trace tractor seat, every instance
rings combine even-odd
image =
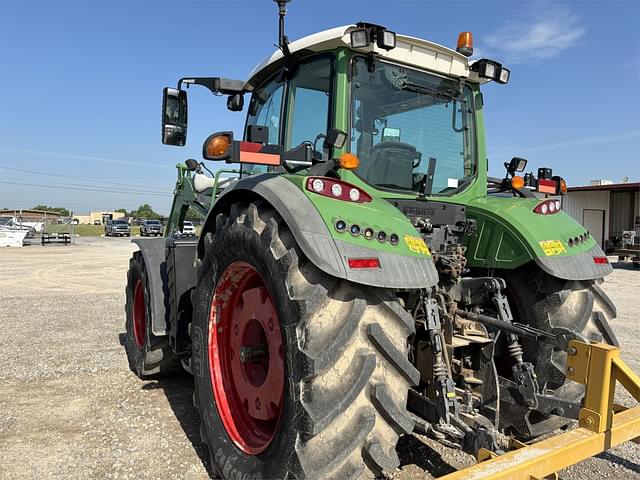
[[[371,183],[379,185],[393,185],[405,189],[413,190],[413,174],[414,166],[421,157],[421,153],[416,150],[415,146],[409,144],[398,142],[380,142],[374,146],[371,152],[371,159],[367,174],[367,180]]]

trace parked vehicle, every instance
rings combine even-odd
[[[37,231],[34,225],[34,223],[40,227],[41,232],[44,224],[37,222],[29,222],[25,223],[18,221],[16,217],[4,216],[6,217],[0,217],[0,226],[3,230],[24,231],[26,238],[34,238]]]
[[[186,370],[194,376],[194,403],[215,472],[226,478],[375,478],[398,467],[397,440],[416,426],[441,443],[487,459],[471,472],[453,473],[454,478],[543,479],[557,470],[640,435],[640,407],[626,408],[612,404],[617,379],[639,401],[640,380],[621,360],[611,324],[617,310],[599,284],[613,269],[592,235],[560,208],[566,182],[546,168],[521,176],[527,161],[517,157],[506,163],[504,178],[488,178],[482,85],[492,81],[506,85],[511,71],[491,59],[472,60],[471,33],[463,31],[455,50],[366,23],[338,27],[289,43],[283,29],[287,0],[280,0],[280,49],[258,66],[245,82],[215,77],[185,77],[163,92],[162,143],[185,146],[187,130],[187,86],[201,85],[226,98],[227,109],[240,111],[248,97],[246,129],[240,141],[229,131],[214,132],[203,142],[203,159],[233,164],[208,177],[204,163],[190,158],[180,165],[165,239],[137,240],[127,277],[125,349],[131,369],[143,380]],[[181,238],[189,208],[205,217],[199,238]],[[579,419],[580,428],[543,440],[530,448],[523,443],[550,433]],[[219,191],[221,173],[237,175]]]
[[[155,220],[149,219],[151,220],[143,220],[140,226],[140,236],[160,236],[163,234],[162,225],[159,220]]]
[[[183,226],[181,230],[181,234],[184,236],[195,236],[196,234],[196,229],[193,223],[193,222],[185,220],[183,223]]]
[[[131,236],[131,230],[129,225],[126,221],[122,220],[107,220],[104,228],[105,236]]]

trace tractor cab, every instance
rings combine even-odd
[[[427,41],[397,34],[377,25],[360,23],[323,31],[287,44],[257,66],[246,83],[216,78],[181,78],[177,89],[165,89],[163,125],[163,143],[183,145],[186,139],[186,94],[180,85],[203,85],[215,93],[228,95],[228,109],[238,110],[244,107],[244,96],[250,96],[246,106],[247,118],[242,140],[234,148],[208,158],[243,164],[242,175],[259,173],[279,167],[283,171],[305,173],[317,163],[339,161],[341,154],[350,153],[358,158],[346,170],[352,170],[357,182],[386,192],[419,195],[450,195],[465,190],[486,168],[478,167],[478,158],[484,158],[484,142],[478,127],[482,108],[478,85],[491,79],[506,84],[510,72],[495,62],[483,59],[470,65],[467,56],[473,52],[469,33],[464,33],[457,52]],[[340,146],[329,143],[327,135],[333,128],[342,132]],[[273,157],[259,157],[260,152],[281,155],[276,166]],[[166,122],[166,118],[176,118],[176,122]]]

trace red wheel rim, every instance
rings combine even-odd
[[[265,450],[275,435],[281,412],[284,389],[284,355],[278,315],[272,297],[259,273],[250,265],[244,262],[234,262],[225,269],[216,286],[210,308],[208,350],[211,382],[218,412],[227,433],[236,446],[246,454],[255,455]]]
[[[144,291],[142,281],[138,280],[134,289],[133,308],[133,331],[135,343],[138,349],[142,349],[144,344],[146,327],[146,308],[144,296]]]

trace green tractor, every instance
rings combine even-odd
[[[372,478],[399,466],[396,446],[399,436],[417,429],[447,445],[474,454],[481,449],[500,451],[509,437],[531,440],[577,420],[585,387],[565,378],[565,366],[570,340],[618,344],[609,323],[617,310],[598,284],[612,269],[599,246],[584,228],[560,209],[567,184],[546,168],[521,176],[527,161],[516,157],[506,165],[505,178],[488,178],[481,86],[487,82],[508,83],[510,71],[489,58],[471,62],[471,34],[461,33],[456,51],[366,22],[340,27],[289,42],[283,28],[287,1],[280,0],[280,48],[243,81],[188,76],[163,92],[162,143],[183,146],[187,136],[187,86],[199,85],[227,98],[227,109],[248,112],[242,140],[227,131],[213,134],[203,142],[203,159],[230,164],[213,174],[204,162],[191,159],[179,165],[174,201],[164,238],[137,240],[128,275],[125,347],[132,370],[144,380],[185,370],[195,377],[194,402],[200,413],[202,438],[209,448],[214,469],[225,478]],[[202,230],[196,239],[179,234],[189,209],[203,216]]]

